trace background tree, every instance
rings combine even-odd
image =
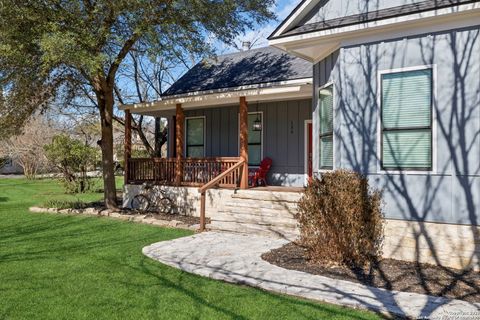
[[[70,100],[76,97],[80,89],[86,86],[95,100],[100,120],[102,137],[101,141],[105,204],[109,208],[116,208],[116,195],[113,162],[113,139],[114,95],[117,73],[129,53],[135,50],[160,53],[167,61],[188,56],[198,57],[211,51],[209,38],[215,38],[227,43],[232,42],[236,36],[257,23],[261,23],[274,16],[270,10],[275,0],[115,0],[79,0],[75,1],[47,0],[42,1],[30,0],[21,1],[5,0],[0,4],[0,86],[4,88],[3,101],[0,105],[0,134],[10,133],[21,124],[34,112],[54,99]]]
[[[4,155],[0,155],[0,170],[4,167],[9,159],[8,158],[3,156]]]
[[[82,193],[90,190],[93,185],[88,175],[88,171],[92,168],[95,163],[97,149],[87,145],[82,141],[72,138],[64,134],[54,136],[52,142],[43,147],[49,162],[62,172],[64,186],[67,193]]]
[[[45,144],[50,143],[54,135],[58,132],[54,124],[44,117],[40,116],[35,116],[29,120],[22,132],[16,135],[10,137],[0,143],[0,154],[10,159],[22,168],[27,179],[34,179],[39,171],[47,166],[47,161],[43,147]]]

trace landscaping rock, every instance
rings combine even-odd
[[[192,225],[188,223],[198,220],[198,218],[181,216],[184,221],[172,219],[175,215],[144,214],[143,215],[133,214],[127,214],[131,211],[125,210],[113,210],[96,207],[92,207],[81,209],[64,209],[60,210],[55,208],[50,208],[32,207],[28,209],[34,213],[52,213],[73,214],[78,215],[80,214],[101,216],[113,218],[125,221],[147,224],[163,227],[177,228],[190,230],[194,230],[200,226],[196,223]]]

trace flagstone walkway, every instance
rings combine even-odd
[[[372,310],[386,314],[415,318],[442,319],[480,319],[480,305],[458,300],[453,300],[419,294],[385,290],[354,283],[282,268],[272,265],[261,258],[262,254],[272,249],[280,247],[289,241],[282,239],[274,239],[266,237],[219,232],[205,232],[192,236],[153,244],[144,248],[143,253],[147,256],[167,265],[195,274],[233,283],[243,284],[279,293],[355,308],[360,308]]]

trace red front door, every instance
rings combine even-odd
[[[312,123],[307,123],[307,134],[308,132],[307,140],[308,138],[307,145],[307,173],[309,178],[311,178],[313,175],[313,171],[312,152],[313,147],[312,144]]]

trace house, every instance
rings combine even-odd
[[[384,256],[456,267],[480,267],[480,175],[480,1],[426,0],[350,1],[303,0],[269,37],[271,47],[226,56],[197,66],[169,90],[160,102],[124,107],[128,112],[170,112],[171,119],[175,115],[176,150],[169,150],[174,160],[164,159],[161,165],[137,166],[134,172],[163,172],[160,180],[176,181],[180,186],[185,177],[204,186],[219,173],[234,167],[221,181],[213,181],[221,187],[239,186],[241,190],[231,196],[237,207],[242,206],[241,199],[262,207],[255,213],[265,218],[269,212],[263,205],[268,200],[277,211],[279,202],[292,214],[295,209],[287,204],[296,201],[293,192],[264,193],[247,189],[246,172],[264,156],[270,156],[276,164],[269,178],[269,184],[283,186],[301,186],[307,176],[341,168],[350,169],[366,174],[372,184],[384,190],[386,220]],[[226,197],[210,194],[206,212],[214,216],[218,213],[224,223],[245,219],[244,229],[255,224],[275,226],[275,220],[258,221],[231,208],[231,199],[226,203],[217,200]],[[183,157],[188,156],[236,156],[230,163],[219,169],[214,165],[196,164]],[[263,124],[261,136],[252,130],[257,111]],[[267,52],[275,53],[267,64],[254,57]],[[263,78],[259,73],[282,75],[287,78]],[[241,66],[228,68],[228,61],[236,61]],[[287,66],[278,57],[294,62]],[[198,174],[214,167],[209,174]]]
[[[271,45],[306,59],[313,64],[314,97],[313,126],[313,172],[341,168],[352,169],[367,175],[371,182],[384,190],[385,210],[387,221],[384,252],[386,256],[453,266],[479,266],[480,158],[480,1],[424,1],[402,0],[378,1],[303,1],[268,39]]]
[[[23,168],[10,158],[6,157],[7,158],[0,158],[0,175],[13,174],[23,174]]]

